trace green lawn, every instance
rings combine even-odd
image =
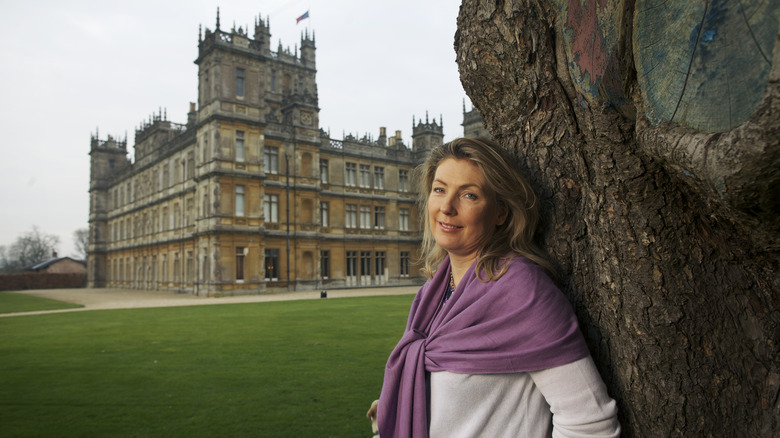
[[[0,437],[246,437],[367,437],[371,435],[365,412],[380,390],[385,359],[403,331],[412,295],[145,309],[111,310],[0,318]]]
[[[53,310],[76,308],[81,308],[83,305],[69,303],[50,299],[31,296],[10,292],[0,292],[0,314],[11,313],[34,311]]]

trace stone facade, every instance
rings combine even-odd
[[[492,138],[489,132],[484,125],[483,118],[476,108],[472,108],[471,112],[466,110],[465,101],[463,102],[463,122],[462,124],[464,132],[464,137],[475,137]]]
[[[91,137],[91,153],[88,286],[172,290],[212,296],[326,288],[418,284],[422,282],[416,262],[422,233],[412,173],[430,148],[443,143],[442,121],[413,122],[413,147],[404,144],[399,131],[389,138],[381,127],[378,137],[332,139],[319,126],[314,35],[302,35],[299,52],[279,47],[275,53],[270,50],[270,22],[257,19],[252,37],[244,29],[221,30],[218,15],[216,28],[199,36],[197,105],[192,102],[186,124],[172,123],[161,110],[135,130],[134,161],[128,159],[127,139]]]

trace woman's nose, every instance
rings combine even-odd
[[[456,213],[453,202],[453,198],[448,197],[444,199],[443,199],[441,204],[440,207],[440,211],[445,214],[448,215],[452,215]]]

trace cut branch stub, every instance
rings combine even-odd
[[[633,113],[633,105],[624,92],[624,84],[618,64],[618,49],[624,17],[623,2],[617,1],[575,0],[554,0],[560,14],[560,31],[562,36],[570,74],[574,87],[591,107],[606,101],[622,113]]]
[[[637,0],[633,41],[635,64],[647,118],[654,125],[670,121],[697,131],[713,133],[730,131],[749,119],[764,96],[771,66],[771,59],[780,13],[780,2],[767,0],[746,0],[739,3],[725,0],[691,1]]]

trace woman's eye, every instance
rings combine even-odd
[[[477,195],[472,193],[465,193],[464,195],[467,199],[474,200],[478,199]]]
[[[439,187],[434,187],[432,190],[433,193],[443,193],[444,191],[444,189]]]

